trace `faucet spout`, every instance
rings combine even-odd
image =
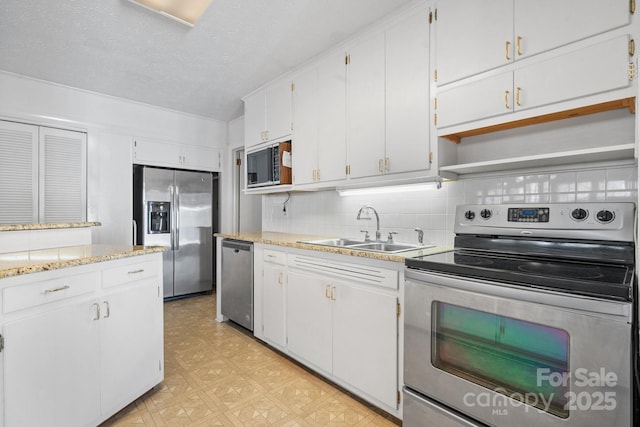
[[[372,211],[374,214],[376,218],[376,241],[380,241],[381,237],[380,226],[380,221],[379,216],[377,212],[373,207],[369,205],[364,205],[366,206],[361,207],[357,214],[357,220],[366,219],[370,219],[368,218],[361,218],[362,213],[365,211]]]

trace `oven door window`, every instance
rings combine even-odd
[[[434,301],[432,315],[432,364],[437,368],[494,391],[531,405],[562,418],[568,418],[569,412],[565,407],[569,381],[546,381],[541,379],[554,378],[565,378],[569,371],[569,335],[565,330],[446,303]]]

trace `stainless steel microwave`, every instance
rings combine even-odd
[[[272,144],[254,151],[247,153],[246,169],[247,179],[247,188],[251,188],[292,183],[291,158],[291,141]]]

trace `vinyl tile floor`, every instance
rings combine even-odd
[[[367,405],[273,350],[238,328],[215,320],[215,294],[166,302],[164,306],[165,340],[165,380],[101,425],[104,426],[347,426],[400,426],[399,421]]]

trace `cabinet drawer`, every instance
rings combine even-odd
[[[103,283],[103,287],[106,288],[121,285],[126,283],[156,276],[159,274],[158,263],[157,261],[149,261],[145,262],[135,263],[112,268],[104,269],[102,273]]]
[[[94,292],[97,288],[100,279],[98,271],[90,273],[81,274],[8,287],[3,290],[3,313],[8,313],[23,309]]]
[[[286,265],[286,260],[287,254],[284,252],[275,251],[266,249],[263,252],[263,258],[264,262],[268,262],[282,265]]]

